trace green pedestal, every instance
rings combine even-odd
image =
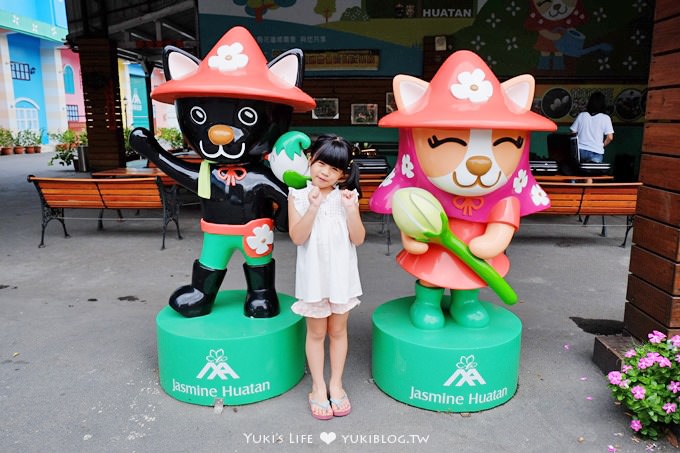
[[[422,330],[414,327],[409,318],[409,309],[414,296],[391,300],[377,308],[373,315],[373,350],[372,371],[375,382],[381,390],[398,401],[428,410],[450,412],[474,412],[492,408],[509,401],[516,392],[519,372],[522,321],[504,308],[482,301],[490,316],[490,322],[487,327],[479,329],[461,327],[447,316],[444,328],[437,330]]]
[[[246,318],[243,313],[244,291],[231,290],[219,292],[212,311],[209,315],[195,318],[184,318],[168,306],[159,312],[156,319],[157,327],[160,384],[164,391],[178,400],[195,404],[212,406],[220,398],[225,405],[240,405],[264,400],[282,394],[297,384],[303,378],[305,363],[305,327],[303,319],[289,310],[295,299],[290,296],[279,294],[281,313],[274,318],[260,319]]]

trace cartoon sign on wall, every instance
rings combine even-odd
[[[271,58],[278,52],[297,45],[311,56],[316,52],[361,50],[363,55],[374,55],[379,66],[369,69],[307,68],[306,73],[311,76],[363,75],[391,77],[398,73],[422,74],[424,37],[446,37],[451,51],[467,49],[479,54],[500,77],[523,73],[531,73],[538,77],[590,77],[634,80],[638,83],[646,81],[649,67],[649,54],[651,46],[653,9],[646,1],[620,2],[613,0],[556,0],[550,1],[462,0],[453,2],[441,0],[370,1],[348,0],[304,2],[291,0],[264,1],[256,0],[199,0],[199,19],[203,52],[207,51],[228,27],[239,25],[246,26],[254,35],[265,53]]]

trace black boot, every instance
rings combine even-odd
[[[275,262],[273,260],[267,264],[258,266],[251,266],[244,262],[244,269],[247,285],[247,294],[244,309],[244,314],[249,317],[256,318],[270,318],[279,314],[280,310],[278,297],[276,293],[274,281],[275,279]]]
[[[198,259],[193,263],[192,281],[191,285],[186,285],[179,288],[170,296],[169,305],[180,314],[188,318],[206,315],[210,313],[215,299],[226,273],[226,269],[222,270],[216,270],[202,265]]]

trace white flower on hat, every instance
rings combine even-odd
[[[217,56],[210,56],[208,63],[209,67],[216,69],[222,72],[230,72],[245,67],[248,62],[248,56],[242,53],[244,49],[243,45],[237,42],[231,45],[226,45],[220,46],[217,50]]]
[[[479,68],[471,72],[461,72],[457,78],[460,83],[451,85],[450,90],[454,97],[461,99],[469,99],[471,102],[476,103],[486,102],[493,94],[493,85],[487,80],[485,80],[485,73]]]

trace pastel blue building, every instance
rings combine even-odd
[[[2,69],[0,73],[0,126],[14,131],[26,130],[43,131],[43,141],[47,140],[47,132],[62,131],[68,128],[68,119],[62,52],[66,49],[62,41],[68,33],[65,5],[64,0],[0,0],[0,61]],[[75,83],[71,74],[71,83]]]

